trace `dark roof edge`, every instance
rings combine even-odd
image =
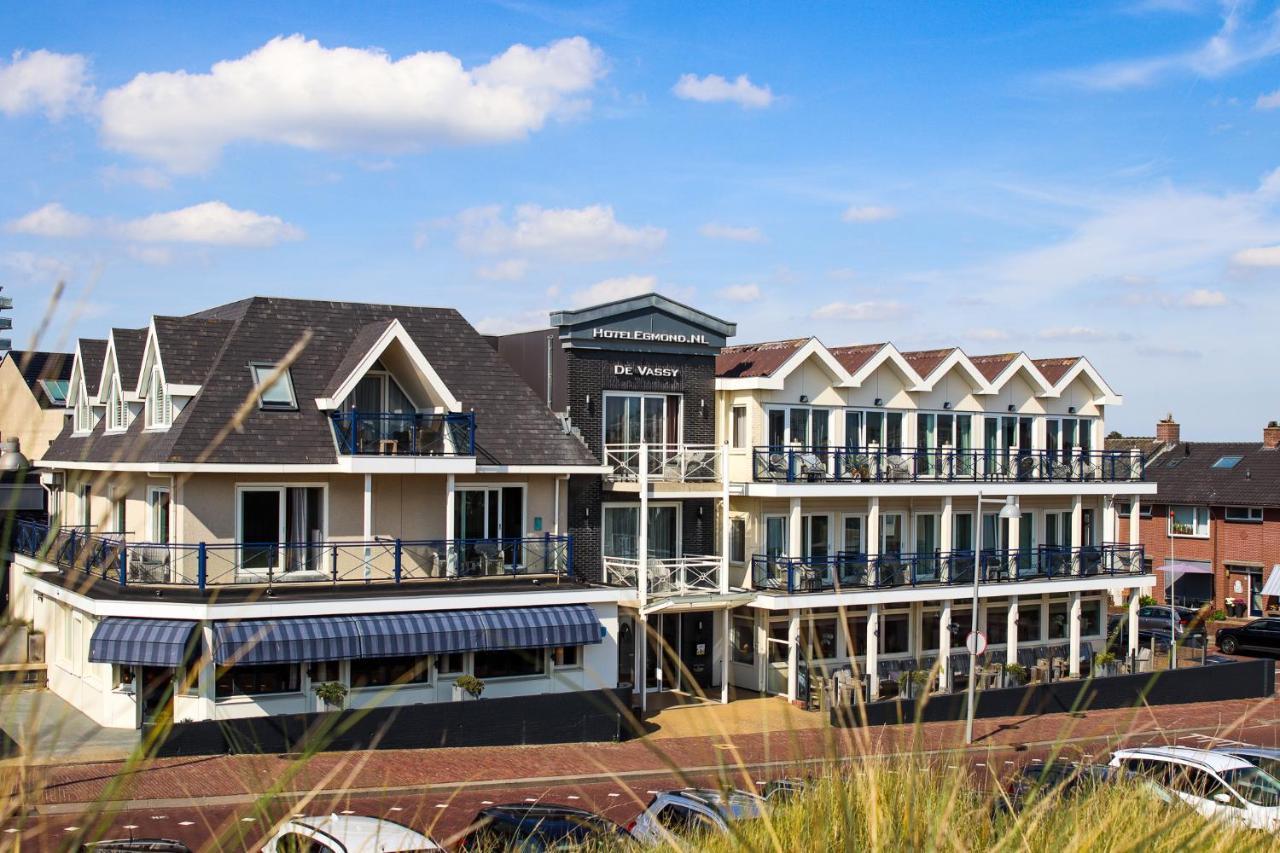
[[[550,321],[552,326],[573,325],[600,319],[624,311],[652,308],[662,310],[688,322],[706,327],[726,338],[736,335],[737,325],[657,293],[648,293],[581,309],[552,311]]]

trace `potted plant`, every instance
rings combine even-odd
[[[1139,604],[1143,607],[1156,605],[1157,602],[1153,595],[1142,595],[1139,599]]]
[[[314,685],[313,690],[317,697],[324,702],[326,709],[341,709],[349,692],[347,686],[341,682],[335,681],[328,681]]]
[[[468,699],[478,699],[482,694],[484,687],[484,682],[472,675],[466,674],[456,679],[453,685],[453,701],[464,701]]]
[[[1096,676],[1111,676],[1116,674],[1117,666],[1117,657],[1112,651],[1103,651],[1094,656],[1093,660],[1094,668],[1094,672]]]
[[[1004,686],[1008,687],[1021,686],[1027,683],[1028,672],[1026,667],[1018,663],[1007,663],[1002,666],[1002,670],[1004,675]]]

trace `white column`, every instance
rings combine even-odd
[[[1080,591],[1075,591],[1070,594],[1068,619],[1069,631],[1069,674],[1073,677],[1080,677],[1080,661],[1082,641],[1081,633],[1082,600]]]
[[[637,554],[638,568],[637,573],[638,597],[642,608],[646,605],[650,588],[648,554],[649,454],[648,444],[642,444],[639,449],[639,468],[638,475],[640,504],[638,523]]]
[[[954,527],[953,518],[953,499],[950,495],[943,498],[941,517],[939,522],[941,527],[939,534],[939,549],[945,555],[951,551],[953,546],[953,531]]]
[[[1141,497],[1137,495],[1132,495],[1130,502],[1130,509],[1128,523],[1128,536],[1129,544],[1135,547],[1140,545],[1140,505]]]
[[[878,656],[878,640],[880,608],[878,603],[871,603],[868,608],[866,647],[866,674],[869,687],[869,696],[872,701],[879,699]]]
[[[1073,495],[1071,518],[1071,533],[1070,548],[1077,549],[1082,546],[1083,522],[1083,500],[1081,494]],[[1071,561],[1071,574],[1078,574],[1080,569],[1079,559],[1073,555]]]
[[[950,687],[949,668],[950,664],[951,642],[950,626],[953,620],[952,615],[953,601],[948,599],[943,601],[939,616],[939,645],[938,652],[940,664],[938,685],[940,690],[947,691]]]
[[[1021,524],[1025,521],[1028,525],[1032,523],[1029,516],[1025,515],[1008,520],[1008,540],[1003,544],[1013,558],[1007,561],[1005,568],[1008,572],[1011,579],[1016,578],[1021,556],[1020,549],[1022,539],[1020,534]],[[1000,524],[998,515],[996,525]]]
[[[1137,653],[1139,648],[1139,610],[1141,606],[1141,588],[1132,588],[1129,592],[1129,598],[1127,614],[1128,622],[1127,630],[1128,642],[1128,653],[1132,659]]]
[[[788,633],[787,686],[787,697],[789,701],[794,702],[798,699],[798,663],[800,636],[800,619],[801,610],[792,608],[789,612]]]
[[[793,497],[790,501],[789,510],[788,557],[799,558],[803,556],[802,549],[802,499]]]
[[[454,539],[456,504],[456,482],[455,475],[449,473],[446,477],[445,513],[445,532],[444,537],[446,541]],[[447,545],[445,551],[446,571],[447,577],[456,577],[458,569],[456,547]]]
[[[637,651],[639,660],[635,682],[640,692],[640,706],[642,717],[647,709],[647,694],[648,690],[647,683],[648,631],[647,616],[643,612],[639,614],[638,647]]]
[[[364,475],[363,494],[363,539],[365,543],[363,556],[364,564],[364,578],[369,579],[372,575],[372,548],[371,544],[373,537],[372,527],[373,495],[372,475],[367,473]]]
[[[1018,596],[1010,596],[1007,617],[1007,641],[1006,664],[1018,664]]]
[[[201,664],[197,679],[197,693],[199,697],[199,711],[201,720],[213,720],[215,716],[216,692],[216,670],[213,657],[215,640],[212,622],[200,622],[200,629],[202,636]]]
[[[874,559],[879,555],[880,539],[880,497],[871,497],[869,501],[866,526],[866,553],[869,559]]]
[[[720,471],[722,491],[721,495],[722,511],[720,586],[720,593],[727,595],[730,589],[730,581],[729,556],[731,541],[730,506],[729,480],[727,475],[729,460],[729,447],[727,442],[722,445],[720,456]]]
[[[1114,499],[1109,500],[1105,497],[1101,499],[1103,524],[1103,542],[1120,542],[1122,538],[1118,523],[1118,514]]]
[[[730,674],[732,657],[730,643],[732,616],[732,611],[725,609],[722,613],[722,640],[721,647],[722,653],[721,676],[722,683],[721,688],[721,700],[723,704],[727,704],[729,700],[730,686]]]

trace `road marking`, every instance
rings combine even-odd
[[[610,793],[609,792],[608,797],[612,798],[616,798],[622,796],[618,793]]]
[[[64,830],[66,832],[74,832],[79,830],[79,826],[72,826],[70,827],[65,827]]]
[[[403,811],[403,807],[395,806],[391,806],[389,811],[396,811],[394,812]]]
[[[572,800],[579,800],[580,798],[579,796],[575,795],[569,795],[568,794],[567,799]]]
[[[139,828],[139,825],[133,824],[125,824],[122,828],[130,830],[137,829]]]
[[[194,821],[180,821],[178,825],[181,826],[190,826],[194,825]]]
[[[435,808],[440,809],[444,809],[448,808],[448,804],[437,804],[436,803]]]

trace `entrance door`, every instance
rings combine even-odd
[[[173,718],[173,700],[174,670],[170,668],[145,667],[141,668],[139,698],[142,726],[170,723]]]
[[[680,621],[682,672],[682,689],[691,691],[696,687],[708,691],[712,686],[714,671],[712,660],[712,645],[714,633],[714,612],[681,613]],[[692,682],[687,684],[683,674],[685,670]]]
[[[662,661],[662,687],[667,690],[680,689],[682,678],[680,663],[681,652],[680,637],[680,617],[674,614],[660,614],[660,657],[654,656]]]
[[[524,534],[524,489],[519,486],[467,489],[458,489],[453,534],[455,540],[459,540],[459,568],[467,572],[491,573],[500,565],[510,567],[522,565],[522,538]],[[481,540],[504,540],[486,542]]]
[[[636,653],[635,630],[635,619],[631,616],[619,615],[618,647],[618,686],[627,685],[635,686],[635,657]]]

